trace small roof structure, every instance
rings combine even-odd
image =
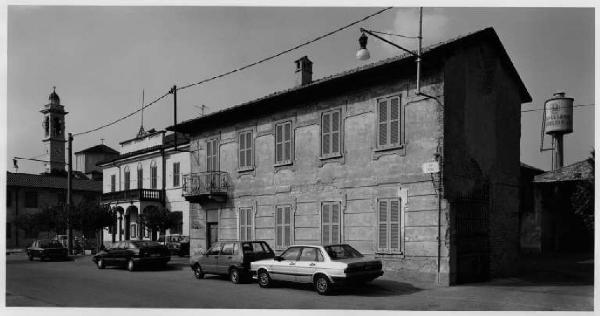
[[[110,147],[103,144],[99,144],[82,150],[75,153],[75,154],[88,153],[102,153],[119,154],[119,152],[115,150]]]
[[[533,182],[538,183],[554,183],[572,181],[577,181],[594,180],[594,161],[591,159],[585,159],[587,160],[580,161],[553,171],[546,172],[542,174],[535,176]]]

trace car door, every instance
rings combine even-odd
[[[218,273],[217,270],[218,257],[220,253],[222,247],[222,243],[217,242],[208,250],[203,259],[201,263],[201,267],[204,272],[207,273],[211,273],[213,274]]]
[[[290,247],[280,256],[282,261],[274,261],[271,271],[271,277],[276,280],[289,281],[295,281],[295,276],[297,272],[296,267],[296,263],[301,251],[302,247]]]
[[[323,257],[320,252],[320,249],[315,247],[303,247],[302,251],[296,264],[296,281],[304,283],[311,283],[313,274],[317,271],[317,265],[319,261],[323,262]]]
[[[234,243],[224,243],[217,261],[217,273],[222,274],[227,274],[229,268],[232,264]]]

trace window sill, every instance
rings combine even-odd
[[[239,173],[245,173],[250,172],[255,170],[254,166],[250,166],[252,167],[248,167],[238,168],[237,171]]]
[[[376,152],[382,152],[387,151],[400,150],[405,148],[405,144],[398,144],[400,145],[383,146],[377,147],[373,150]]]
[[[327,160],[332,159],[341,158],[344,156],[340,153],[335,153],[337,154],[323,155],[318,158],[321,160]]]
[[[293,162],[291,161],[286,161],[284,162],[276,163],[275,162],[274,167],[278,167],[289,166],[293,164]]]
[[[406,255],[402,252],[394,252],[380,251],[376,251],[375,253],[375,257],[384,259],[387,258],[404,258],[405,256]]]
[[[385,155],[394,155],[405,156],[406,154],[406,144],[401,144],[401,145],[382,147],[380,147],[373,149],[373,153],[372,156],[374,160],[376,160]]]

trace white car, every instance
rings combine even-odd
[[[288,281],[306,283],[313,283],[317,292],[322,295],[328,294],[334,286],[356,283],[360,284],[371,281],[378,277],[383,275],[382,264],[380,260],[366,258],[350,245],[343,244],[321,246],[309,245],[297,245],[291,246],[280,255],[274,258],[251,262],[251,272],[254,279],[258,279],[259,286],[264,288],[272,286],[273,281]]]

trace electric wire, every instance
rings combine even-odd
[[[417,36],[410,36],[398,34],[382,32],[380,31],[369,30],[370,32],[380,34],[386,35],[399,37],[411,39],[419,39],[419,37]]]

